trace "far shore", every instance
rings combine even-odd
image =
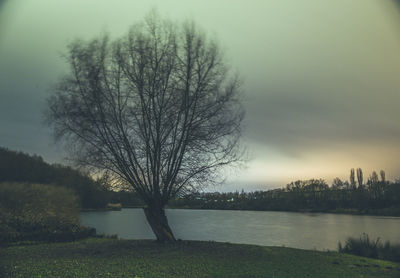
[[[231,209],[233,208],[225,209],[206,208],[190,207],[183,207],[167,206],[166,209],[177,209],[200,210],[216,210],[239,211],[261,211],[284,212],[307,213],[319,213],[334,214],[357,215],[373,216],[396,217],[400,217],[400,210],[397,208],[391,208],[376,210],[371,210],[361,211],[357,209],[346,209],[324,210],[315,210],[310,209],[294,210],[259,210],[237,209]],[[122,209],[135,208],[144,208],[144,206],[122,206],[117,208],[113,207],[100,208],[92,209],[81,209],[81,212],[108,211],[118,211]]]

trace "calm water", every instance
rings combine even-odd
[[[211,240],[224,242],[253,244],[271,246],[283,246],[307,249],[328,250],[336,250],[339,239],[343,243],[347,237],[360,235],[364,232],[374,238],[379,237],[385,240],[389,240],[393,243],[400,243],[400,218],[313,213],[269,212],[242,211],[194,210],[168,209],[167,214],[171,228],[177,238],[188,240]],[[81,221],[83,225],[96,228],[98,233],[111,234],[117,234],[120,238],[129,239],[151,239],[155,238],[146,220],[142,209],[123,209],[119,211],[85,212],[81,214]]]

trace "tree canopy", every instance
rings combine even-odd
[[[176,24],[152,14],[140,24],[134,25],[126,35],[112,42],[107,35],[85,42],[78,40],[69,45],[67,59],[70,66],[70,74],[60,80],[54,93],[49,99],[48,121],[53,128],[57,137],[70,143],[69,150],[77,163],[107,172],[119,183],[129,185],[138,193],[147,205],[145,211],[148,221],[159,240],[173,240],[163,209],[170,199],[185,191],[206,185],[215,178],[219,168],[240,160],[239,142],[243,112],[240,100],[239,79],[230,73],[219,47],[191,22]]]

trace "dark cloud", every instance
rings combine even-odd
[[[396,5],[398,5],[399,10],[400,8],[400,0],[392,0]]]
[[[378,103],[374,102],[375,107],[368,107],[362,102],[353,102],[333,96],[325,97],[304,92],[302,88],[298,88],[291,93],[275,91],[275,94],[267,94],[261,95],[255,100],[247,102],[248,116],[246,120],[249,139],[256,142],[271,145],[284,151],[293,151],[314,148],[322,148],[331,143],[350,142],[356,143],[379,142],[383,144],[387,141],[396,141],[400,136],[400,125],[397,120],[400,116],[396,106],[392,112],[388,111],[388,107],[384,105],[380,107]],[[389,118],[387,114],[393,114]]]
[[[237,68],[244,80],[244,95],[247,112],[245,139],[254,162],[249,163],[249,169],[243,171],[240,184],[255,188],[260,184],[274,184],[302,176],[302,172],[329,177],[340,171],[347,172],[348,165],[382,168],[400,176],[400,161],[396,154],[400,148],[400,112],[398,108],[400,101],[400,56],[399,15],[390,11],[387,6],[372,0],[350,1],[346,5],[339,1],[328,2],[309,0],[298,6],[281,1],[253,1],[251,5],[239,1],[225,0],[203,3],[171,0],[157,2],[158,9],[176,19],[192,18],[208,31],[219,39],[233,68]],[[43,125],[42,112],[45,108],[45,100],[51,86],[66,70],[66,65],[61,57],[67,43],[76,37],[90,38],[107,29],[113,36],[125,32],[129,25],[140,20],[151,7],[145,0],[117,5],[113,2],[96,0],[80,1],[24,1],[0,1],[0,145],[28,152],[41,154],[50,161],[60,161],[65,153],[53,145],[49,128]],[[233,188],[235,181],[230,181],[229,188]],[[400,6],[400,0],[392,2],[396,5]]]

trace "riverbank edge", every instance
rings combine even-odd
[[[197,210],[210,210],[233,211],[254,211],[261,212],[259,211],[272,212],[283,212],[306,213],[320,213],[333,214],[350,215],[371,216],[394,217],[400,217],[400,208],[391,208],[376,210],[371,210],[361,211],[357,209],[346,209],[324,210],[311,209],[295,210],[262,210],[240,209],[231,209],[233,208],[225,209],[201,208],[188,207],[184,207],[166,206],[166,209],[174,209]],[[109,208],[93,209],[82,209],[79,211],[84,212],[107,211],[118,211],[122,209],[135,208],[140,209],[145,207],[143,206],[125,206],[118,209]]]
[[[392,208],[377,210],[369,210],[361,211],[357,209],[346,209],[324,210],[312,209],[290,210],[263,210],[241,209],[235,209],[229,208],[225,209],[203,208],[183,207],[179,207],[167,206],[166,209],[180,209],[203,210],[219,210],[242,211],[262,211],[283,212],[306,213],[318,213],[335,214],[354,215],[377,216],[400,217],[400,208]]]
[[[366,258],[330,251],[321,251],[300,249],[284,247],[273,247],[243,244],[237,244],[209,241],[178,241],[174,243],[160,244],[153,240],[130,240],[103,238],[89,238],[81,241],[58,243],[42,243],[26,245],[16,245],[0,249],[0,260],[3,264],[0,270],[5,277],[27,277],[28,275],[46,277],[59,276],[61,273],[67,277],[119,277],[222,277],[268,277],[272,274],[276,277],[304,277],[321,277],[320,271],[324,271],[324,277],[335,277],[339,274],[343,277],[379,277],[400,277],[400,263]]]

